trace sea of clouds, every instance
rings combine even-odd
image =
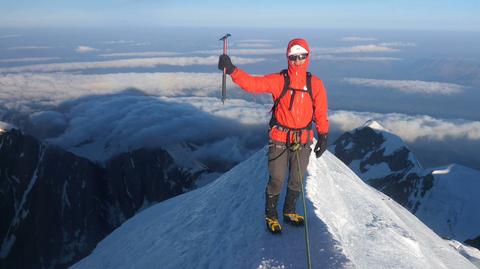
[[[242,91],[228,79],[227,84],[231,98],[224,103],[220,101],[220,72],[131,72],[132,68],[154,68],[160,66],[172,66],[183,67],[206,66],[216,69],[220,49],[198,50],[187,53],[155,50],[122,52],[96,48],[88,45],[79,45],[71,49],[80,54],[97,54],[97,61],[63,61],[58,57],[21,57],[0,59],[0,116],[0,120],[14,124],[47,142],[58,145],[79,155],[102,162],[117,154],[143,147],[161,147],[166,148],[183,143],[196,145],[191,154],[201,161],[214,160],[233,164],[243,160],[266,143],[271,103],[240,99],[238,93]],[[479,145],[480,137],[480,122],[460,119],[443,119],[425,115],[409,115],[397,113],[380,113],[339,110],[329,110],[329,116],[332,134],[338,134],[358,127],[370,119],[374,119],[409,143],[414,144],[422,141],[437,142],[441,146],[447,141],[463,141],[459,148]],[[343,38],[342,42],[361,42],[350,46],[326,47],[312,46],[314,60],[353,61],[398,61],[403,59],[395,54],[405,47],[414,48],[417,44],[410,42],[381,42],[375,37],[350,36]],[[433,81],[360,78],[356,77],[344,77],[342,83],[365,87],[382,88],[407,94],[419,94],[444,95],[461,94],[465,87],[459,84]],[[239,66],[261,63],[268,60],[269,55],[281,55],[286,52],[267,39],[239,40],[231,50],[233,62]],[[7,47],[3,50],[47,50],[47,46],[24,46]],[[88,70],[94,71],[115,68],[122,70],[114,73],[83,73]],[[131,45],[139,42],[129,41],[102,44],[109,45],[118,44]],[[15,38],[20,35],[10,34],[3,38]],[[1,63],[18,65],[1,67]]]

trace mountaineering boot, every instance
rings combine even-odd
[[[279,195],[273,195],[266,193],[265,217],[267,228],[270,232],[275,233],[280,233],[281,231],[281,227],[278,221],[277,207],[278,203]]]
[[[272,219],[268,217],[266,217],[266,222],[267,228],[270,232],[274,234],[281,233],[281,228],[282,230],[280,223],[279,225],[278,219]]]
[[[291,213],[293,214],[285,214],[283,215],[284,221],[295,226],[303,226],[304,222],[304,217],[295,213]]]
[[[285,202],[283,210],[283,216],[284,222],[297,226],[300,226],[304,224],[304,217],[295,213],[295,208],[296,202],[300,192],[291,190],[290,188],[287,188],[287,193],[285,198]]]

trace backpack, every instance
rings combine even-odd
[[[284,78],[284,86],[282,91],[279,97],[273,101],[274,103],[271,109],[272,116],[269,125],[271,129],[274,125],[279,127],[285,131],[295,131],[310,130],[312,129],[313,115],[310,121],[305,127],[301,128],[293,128],[283,125],[277,121],[275,117],[275,113],[277,108],[280,101],[286,94],[289,90],[293,90],[292,95],[290,100],[290,104],[288,109],[291,111],[296,92],[306,92],[302,89],[296,89],[290,88],[290,79],[288,74],[288,70],[285,69],[280,72]],[[306,76],[306,81],[307,91],[310,97],[313,105],[314,101],[311,83],[311,73],[307,71]]]

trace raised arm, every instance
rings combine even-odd
[[[224,54],[219,57],[218,69],[222,70],[226,68],[227,74],[231,75],[232,81],[239,86],[244,90],[251,93],[270,93],[274,95],[274,96],[278,96],[283,88],[284,79],[283,79],[282,75],[274,73],[269,75],[261,76],[253,76],[233,65],[229,56]]]
[[[251,93],[270,93],[274,95],[274,96],[278,96],[280,91],[283,89],[284,78],[280,74],[275,73],[264,76],[253,76],[244,71],[237,67],[231,75],[233,82],[240,86],[244,90]]]

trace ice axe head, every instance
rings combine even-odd
[[[227,38],[231,36],[231,35],[227,33],[227,34],[218,40],[223,41],[223,54],[227,54]]]
[[[224,41],[225,40],[229,37],[231,36],[231,35],[227,33],[226,35],[219,39],[220,40]]]

